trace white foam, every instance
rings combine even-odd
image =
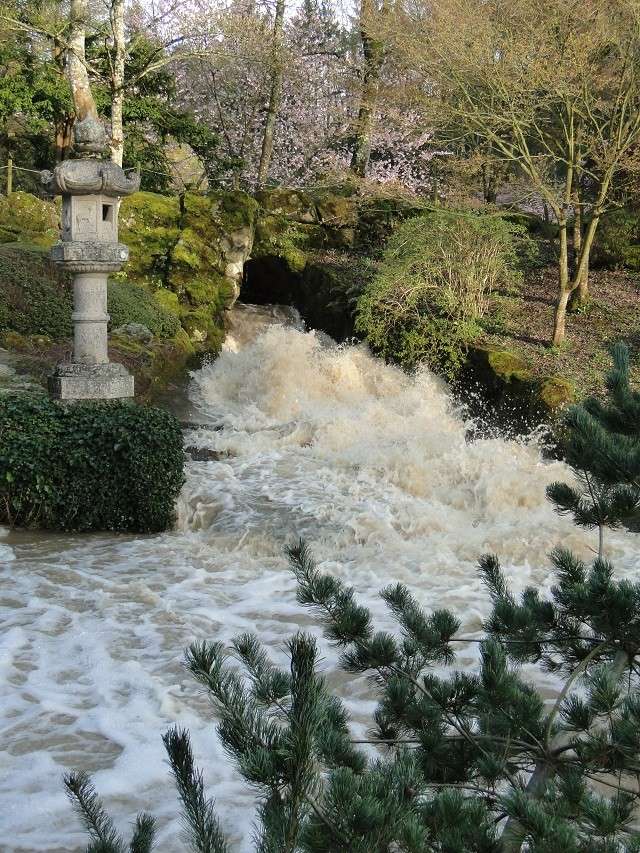
[[[450,607],[461,617],[466,631],[477,631],[489,605],[474,568],[480,553],[498,552],[517,592],[531,582],[547,587],[551,581],[546,553],[559,542],[589,558],[595,539],[556,515],[543,494],[548,482],[570,475],[562,464],[543,462],[535,445],[490,438],[467,444],[465,423],[454,413],[444,385],[426,371],[412,378],[372,358],[364,347],[331,347],[313,333],[273,324],[274,312],[237,311],[234,341],[217,360],[193,375],[192,397],[199,421],[225,426],[222,430],[193,430],[186,443],[220,452],[221,462],[190,462],[179,506],[179,530],[156,537],[62,537],[12,533],[0,548],[10,548],[17,559],[0,571],[0,612],[4,633],[0,663],[4,772],[0,780],[0,836],[8,853],[80,849],[84,837],[61,790],[61,773],[70,766],[89,770],[121,828],[127,830],[138,809],[153,810],[160,822],[159,850],[183,851],[175,792],[164,759],[160,736],[173,721],[191,728],[197,757],[235,851],[252,851],[253,797],[217,743],[209,704],[180,666],[183,649],[194,639],[230,639],[241,631],[255,630],[280,662],[286,663],[284,640],[301,625],[320,637],[319,626],[296,604],[294,584],[282,555],[283,544],[302,535],[310,541],[324,568],[350,581],[384,627],[391,625],[376,592],[393,579],[407,583],[426,607]],[[637,572],[637,534],[608,533],[608,551],[621,575]],[[335,678],[352,711],[371,710],[373,697],[367,681]],[[332,670],[336,655],[323,644],[325,668]],[[476,649],[461,651],[461,665],[471,665]]]

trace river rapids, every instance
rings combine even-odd
[[[562,463],[544,461],[536,442],[486,438],[468,441],[469,426],[441,382],[427,370],[410,377],[372,357],[364,346],[337,346],[320,334],[305,332],[293,311],[280,308],[236,306],[223,354],[191,376],[189,420],[203,425],[187,434],[185,444],[214,451],[215,461],[188,462],[176,529],[160,536],[67,536],[13,531],[0,540],[0,849],[6,853],[66,853],[83,849],[86,841],[61,785],[65,768],[89,770],[119,828],[126,834],[138,810],[149,810],[159,819],[158,849],[164,853],[183,851],[178,805],[159,736],[174,722],[190,729],[199,765],[235,852],[251,852],[254,799],[218,743],[210,704],[181,666],[183,650],[193,639],[229,640],[243,631],[255,631],[277,662],[286,665],[284,641],[300,627],[322,636],[316,621],[296,603],[294,583],[282,553],[285,544],[302,536],[309,541],[323,569],[348,580],[385,629],[393,626],[376,593],[391,581],[406,582],[427,609],[448,607],[461,618],[465,635],[478,635],[490,604],[476,573],[477,557],[487,551],[498,553],[516,592],[531,582],[548,588],[552,581],[547,553],[560,543],[588,559],[596,538],[555,514],[545,498],[545,485],[571,475]],[[323,641],[323,667],[354,716],[354,732],[362,732],[376,701],[369,682],[335,672],[336,653]],[[637,574],[638,534],[607,533],[607,553],[621,576]],[[458,666],[473,666],[477,646],[461,647]],[[542,675],[542,690],[552,690],[552,676]]]

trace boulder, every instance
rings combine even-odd
[[[318,215],[313,198],[309,194],[297,189],[279,188],[274,188],[256,192],[256,199],[261,208],[268,214],[283,216],[293,221],[305,223],[318,223]]]
[[[122,337],[127,337],[142,343],[148,343],[155,337],[149,328],[140,323],[128,323],[113,330],[113,334]]]

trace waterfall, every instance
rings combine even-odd
[[[11,532],[0,547],[0,616],[4,629],[0,671],[4,684],[0,706],[4,751],[0,784],[0,836],[7,853],[79,849],[83,834],[62,792],[60,778],[65,767],[89,770],[119,826],[125,829],[140,808],[152,811],[160,821],[159,849],[167,853],[182,852],[176,795],[164,761],[160,735],[174,721],[191,729],[197,759],[235,851],[250,851],[254,800],[216,740],[210,706],[180,664],[183,649],[194,639],[228,640],[246,630],[256,631],[277,663],[286,664],[285,640],[301,626],[320,637],[319,625],[296,603],[294,583],[283,557],[283,545],[303,535],[324,569],[344,577],[373,611],[378,628],[394,627],[376,592],[392,581],[406,582],[426,609],[448,607],[460,617],[465,634],[478,634],[490,604],[476,574],[476,559],[487,550],[499,554],[516,592],[531,582],[544,588],[552,582],[546,554],[559,543],[590,559],[595,538],[557,515],[544,497],[547,483],[571,476],[562,462],[544,460],[536,442],[486,438],[469,441],[469,425],[440,380],[426,370],[410,376],[372,357],[364,345],[335,345],[325,336],[306,331],[292,309],[238,305],[231,311],[229,336],[221,355],[191,375],[191,419],[202,425],[186,435],[187,444],[211,450],[212,461],[188,461],[175,530],[159,536],[66,536]],[[376,696],[366,678],[344,680],[335,670],[337,653],[323,642],[324,668],[354,716],[354,731],[362,733]],[[619,575],[637,573],[638,534],[612,531],[607,548]],[[478,647],[461,647],[457,665],[473,666]],[[552,691],[553,675],[541,688]]]

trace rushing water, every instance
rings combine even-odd
[[[460,616],[466,633],[477,632],[489,606],[474,569],[479,554],[497,551],[517,591],[530,582],[550,584],[547,552],[560,542],[588,558],[595,539],[556,515],[543,497],[546,483],[569,475],[563,464],[544,462],[536,445],[493,438],[467,442],[467,426],[439,381],[427,372],[411,378],[371,357],[364,347],[337,347],[321,337],[304,332],[288,310],[238,306],[223,355],[193,375],[190,419],[211,426],[189,432],[186,443],[216,451],[218,461],[188,463],[176,531],[155,537],[60,536],[11,533],[0,544],[0,748],[0,849],[7,853],[82,850],[83,836],[62,791],[61,773],[71,767],[89,770],[119,826],[126,831],[138,810],[149,809],[160,819],[159,849],[165,853],[183,850],[175,796],[159,736],[174,721],[191,728],[197,757],[237,853],[251,850],[252,798],[218,744],[209,705],[181,667],[182,650],[192,639],[227,639],[253,629],[284,664],[283,640],[301,626],[320,635],[314,620],[296,604],[294,585],[282,554],[283,544],[302,535],[310,541],[324,568],[349,580],[385,627],[390,623],[375,593],[394,579],[409,584],[426,608],[449,607]],[[621,575],[637,572],[637,534],[611,533],[607,549]],[[331,676],[357,718],[375,706],[368,683]],[[476,647],[461,651],[460,666],[471,664]],[[327,648],[323,665],[330,670],[336,655]]]

